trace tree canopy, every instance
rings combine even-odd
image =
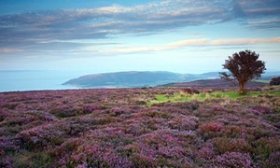
[[[231,74],[224,73],[226,72],[221,73],[222,80],[223,79],[229,79],[229,77],[231,77],[237,80],[239,84],[239,91],[242,95],[246,93],[245,86],[247,82],[253,79],[258,78],[260,77],[262,73],[266,70],[264,61],[259,60],[259,54],[255,53],[254,51],[246,50],[245,51],[241,51],[230,56],[228,58],[223,65],[224,69],[227,69],[230,73]]]

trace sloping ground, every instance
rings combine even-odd
[[[108,87],[114,88],[127,87],[137,87],[150,86],[154,86],[167,83],[174,81],[178,82],[187,81],[186,76],[182,74],[168,72],[160,71],[151,72],[147,71],[140,72],[136,71],[130,71],[126,72],[105,73],[101,74],[95,74],[83,76],[80,77],[75,79],[72,79],[64,83],[64,85],[73,85],[83,87],[97,87],[101,88]]]
[[[199,89],[207,88],[216,89],[221,89],[232,88],[237,87],[237,84],[230,81],[227,81],[219,79],[206,79],[204,80],[198,80],[189,82],[175,83],[174,83],[163,85],[161,86],[176,87],[189,87]],[[265,83],[259,82],[249,82],[247,85],[247,87],[252,88],[256,88],[260,87],[265,86]]]
[[[199,167],[212,168],[242,167],[246,168],[261,167],[279,167],[280,147],[280,87],[264,89],[250,97],[240,97],[235,99],[225,98],[211,98],[199,101],[155,103],[151,105],[147,105],[150,101],[155,99],[156,95],[175,95],[183,90],[177,88],[127,89],[48,91],[34,92],[0,93],[0,167],[122,167],[126,168],[139,167]]]

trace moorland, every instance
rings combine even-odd
[[[14,92],[0,93],[0,167],[128,167],[221,167],[242,167],[246,168],[261,167],[279,167],[280,147],[280,87],[263,86],[259,88],[251,89],[247,95],[241,96],[231,88],[227,89],[207,88],[197,90],[193,89],[172,87],[132,89],[92,89],[76,90]]]

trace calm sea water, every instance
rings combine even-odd
[[[78,77],[84,74],[78,72],[74,72],[52,71],[0,71],[0,92],[13,91],[18,91],[39,90],[54,90],[73,89],[77,89],[79,88],[73,86],[61,85],[65,82],[70,79]]]

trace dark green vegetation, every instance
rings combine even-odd
[[[162,87],[174,87],[189,88],[202,89],[206,88],[219,89],[223,89],[232,88],[232,89],[236,88],[236,83],[232,82],[233,81],[228,81],[220,79],[205,79],[201,80],[198,80],[189,82],[173,83],[162,85]],[[265,84],[262,80],[262,82],[258,81],[249,81],[246,86],[252,88],[257,88],[263,86],[265,86]]]
[[[271,85],[280,85],[280,77],[275,77],[274,79],[273,77],[269,83]]]
[[[24,168],[53,167],[121,167],[128,168],[159,167],[222,168],[233,168],[237,167],[248,168],[278,168],[280,164],[280,86],[266,87],[261,88],[250,91],[247,95],[241,96],[232,90],[215,90],[208,88],[196,90],[184,88],[119,89],[77,90],[0,93],[0,167],[20,167]]]

